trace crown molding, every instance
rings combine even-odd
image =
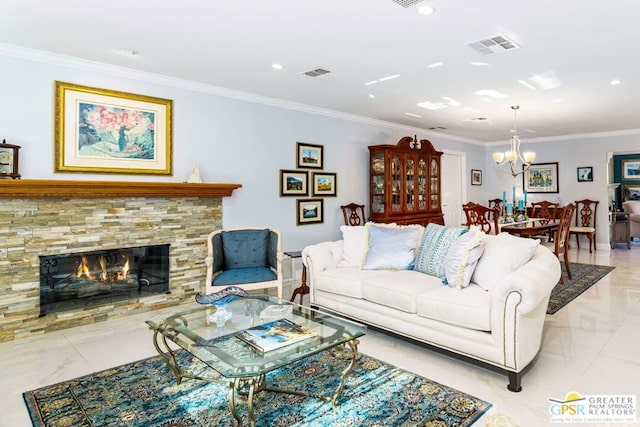
[[[250,93],[179,78],[79,58],[51,52],[34,49],[8,44],[0,43],[0,55],[31,61],[66,67],[104,74],[197,92],[291,110],[381,127],[406,130],[411,133],[419,133],[452,141],[482,145],[480,141],[445,134],[427,129],[400,124],[347,113]]]
[[[614,137],[630,135],[636,135],[640,134],[640,129],[627,129],[625,130],[621,130],[589,133],[571,134],[549,137],[545,137],[521,139],[521,143],[555,142],[564,140],[587,139],[606,137]],[[505,145],[509,143],[508,139],[501,141],[495,141],[486,143],[486,146],[490,146]]]

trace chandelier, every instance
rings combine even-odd
[[[503,152],[494,152],[492,156],[497,165],[500,166],[508,164],[509,168],[504,168],[505,172],[511,173],[514,178],[518,175],[523,173],[528,170],[531,164],[535,159],[536,155],[535,152],[525,152],[521,154],[520,149],[520,139],[517,134],[517,111],[520,107],[515,105],[510,107],[514,112],[514,127],[512,131],[513,134],[511,138],[509,151]],[[518,158],[523,164],[522,170],[518,170],[517,166]]]

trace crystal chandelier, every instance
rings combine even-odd
[[[531,164],[535,159],[536,155],[535,152],[525,152],[521,154],[520,149],[520,139],[517,134],[517,110],[521,107],[515,105],[510,107],[514,112],[514,126],[510,143],[510,149],[505,152],[493,152],[493,159],[499,167],[508,163],[510,169],[504,168],[505,172],[510,172],[514,178],[518,175],[523,173],[528,170]],[[517,166],[518,158],[523,164],[522,170],[518,170]]]

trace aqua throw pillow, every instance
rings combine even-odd
[[[225,231],[221,232],[222,238],[222,246],[224,257],[224,270],[243,268],[263,267],[267,266],[267,257],[269,241],[269,229],[260,229],[258,230],[241,230]]]
[[[415,249],[417,245],[422,227],[383,227],[369,226],[369,248],[362,270],[391,269],[406,270],[413,260],[415,255]]]
[[[424,232],[414,260],[414,270],[440,278],[445,283],[446,279],[445,264],[448,251],[452,243],[461,235],[467,232],[467,228],[461,227],[449,227],[431,223],[427,225]]]

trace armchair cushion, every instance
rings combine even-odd
[[[225,271],[218,275],[213,280],[213,286],[223,286],[263,282],[269,281],[277,279],[277,275],[269,267],[250,267],[248,268],[239,268]]]
[[[223,231],[220,233],[222,238],[222,246],[224,257],[224,267],[226,270],[235,269],[241,269],[263,267],[267,266],[267,256],[269,244],[269,229],[259,230],[248,229],[248,230]],[[240,282],[235,282],[229,284],[242,283]]]

